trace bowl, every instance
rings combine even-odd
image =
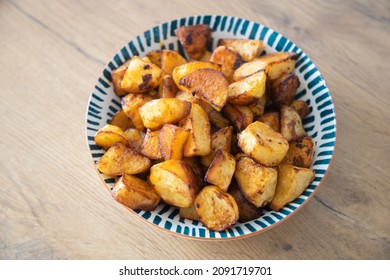
[[[160,229],[180,236],[205,240],[226,240],[252,236],[265,231],[281,223],[298,211],[311,199],[324,181],[334,153],[336,137],[336,121],[334,107],[330,93],[320,72],[308,56],[296,45],[284,36],[277,32],[259,23],[237,17],[216,15],[201,15],[180,18],[161,24],[150,29],[130,41],[117,52],[104,68],[89,98],[86,117],[86,132],[88,147],[94,163],[95,164],[105,152],[94,142],[94,135],[98,129],[105,125],[121,107],[120,98],[114,94],[111,78],[111,71],[117,68],[134,55],[145,56],[149,51],[157,49],[166,49],[177,50],[184,56],[183,50],[174,32],[177,27],[198,24],[206,24],[210,26],[213,32],[212,48],[216,48],[219,38],[234,38],[257,39],[263,40],[265,52],[286,51],[298,53],[298,58],[294,72],[300,79],[301,84],[298,90],[296,99],[304,100],[309,106],[310,113],[303,122],[306,132],[316,141],[316,147],[312,168],[315,172],[315,178],[313,182],[299,197],[279,211],[265,211],[263,217],[244,223],[238,223],[224,231],[218,232],[206,229],[202,223],[181,218],[177,207],[161,204],[153,211],[135,211],[125,207],[137,217]],[[108,190],[113,187],[116,179],[102,174],[94,167]],[[113,203],[118,203],[113,199]]]

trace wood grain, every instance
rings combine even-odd
[[[301,1],[293,4],[289,1],[198,1],[182,1],[118,0],[114,5],[106,1],[30,1],[4,0],[0,3],[0,82],[1,86],[0,121],[0,180],[2,184],[0,199],[0,259],[390,259],[390,194],[388,185],[390,181],[390,113],[390,69],[388,61],[390,56],[390,1]],[[111,198],[95,173],[85,140],[84,121],[88,97],[103,66],[125,42],[154,25],[176,18],[195,14],[229,14],[260,22],[280,32],[298,44],[318,66],[329,86],[336,105],[337,121],[337,150],[331,171],[321,190],[298,214],[270,231],[247,239],[225,242],[201,242],[173,236],[158,230],[131,215]]]

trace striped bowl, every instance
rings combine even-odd
[[[157,49],[166,49],[177,50],[184,56],[184,52],[173,31],[180,26],[199,24],[208,24],[213,30],[212,36],[213,38],[212,47],[216,48],[219,38],[242,38],[263,40],[266,53],[278,51],[288,51],[297,53],[299,57],[296,64],[295,74],[299,77],[301,84],[296,98],[303,100],[309,105],[310,113],[303,122],[307,133],[316,141],[316,149],[312,167],[315,171],[316,176],[314,182],[295,200],[279,211],[265,211],[263,216],[255,220],[243,223],[238,223],[225,231],[217,232],[205,228],[202,223],[180,218],[178,208],[161,204],[153,212],[128,210],[136,216],[165,231],[185,237],[207,240],[224,240],[250,236],[265,231],[282,222],[300,209],[312,197],[324,180],[330,165],[334,151],[336,136],[336,122],[333,102],[328,89],[318,69],[307,55],[297,46],[287,38],[275,31],[261,24],[235,17],[214,15],[205,15],[201,16],[191,16],[173,20],[151,28],[127,43],[121,50],[117,52],[104,68],[90,96],[86,118],[86,133],[89,149],[94,162],[98,161],[104,152],[94,141],[94,135],[98,129],[105,125],[121,107],[120,98],[115,95],[111,81],[111,71],[117,68],[134,55],[145,56],[149,51]],[[97,171],[108,190],[112,188],[115,182],[115,178],[106,176]]]

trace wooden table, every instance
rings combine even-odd
[[[0,259],[390,259],[390,188],[390,94],[390,48],[390,1],[301,1],[293,4],[288,1],[191,1],[154,1],[144,0],[130,1],[120,0],[114,5],[105,0],[91,1],[32,1],[4,0],[0,3],[0,75],[1,93],[0,114],[1,184],[0,207]],[[84,122],[87,99],[104,65],[119,48],[136,35],[157,24],[176,18],[194,14],[229,14],[260,22],[280,32],[298,44],[318,66],[327,82],[335,102],[337,115],[337,150],[331,171],[320,191],[298,214],[270,231],[250,238],[227,242],[203,242],[185,239],[162,232],[134,217],[112,199],[94,171],[85,140]]]

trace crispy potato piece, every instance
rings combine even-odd
[[[240,54],[243,60],[247,61],[251,61],[255,59],[260,53],[261,50],[263,46],[263,42],[260,40],[237,39],[236,39],[222,39],[219,41],[219,45],[222,46],[230,47],[232,48]]]
[[[235,105],[231,104],[227,103],[229,104],[226,104],[222,111],[222,114],[229,119],[237,130],[240,131],[244,129],[250,124],[253,122],[254,117],[252,112],[248,106]]]
[[[196,211],[195,206],[193,203],[190,207],[185,208],[181,208],[179,209],[179,213],[180,217],[187,219],[198,221],[199,217]]]
[[[220,65],[222,65],[222,72],[225,76],[229,83],[233,82],[233,75],[235,70],[239,67],[240,67],[243,62],[242,58],[238,52],[230,48],[224,46],[220,46],[216,48],[215,48],[210,59],[211,62],[216,63]]]
[[[187,157],[207,155],[211,152],[211,143],[210,128],[210,124],[207,113],[203,110],[201,106],[197,104],[192,104],[191,110],[187,117],[178,124],[185,129],[191,131],[183,147],[183,156]]]
[[[162,73],[161,69],[155,64],[146,62],[138,57],[139,56],[134,56],[130,61],[130,63],[126,71],[121,83],[121,88],[127,92],[132,93],[144,93],[149,91],[155,88],[160,84]]]
[[[280,123],[279,118],[280,120],[279,112],[275,111],[271,112],[266,113],[258,118],[257,120],[261,122],[266,124],[276,132],[280,132]]]
[[[292,142],[289,145],[289,149],[282,163],[293,165],[298,167],[309,168],[311,165],[313,159],[315,148],[315,142],[311,137],[307,136]]]
[[[222,116],[221,113],[214,110],[213,110],[209,112],[208,113],[209,119],[212,124],[218,128],[223,128],[230,125],[230,121]]]
[[[173,98],[175,97],[177,92],[177,88],[173,80],[171,75],[164,75],[161,83],[159,87],[158,93],[158,97],[161,98]]]
[[[202,57],[199,58],[198,61],[210,61],[211,55],[212,57],[212,52],[211,52],[207,50],[206,51],[202,56]]]
[[[147,54],[146,57],[154,64],[161,68],[162,62],[161,64],[162,58],[163,50],[153,50]]]
[[[121,110],[119,110],[113,117],[110,122],[110,124],[116,126],[120,128],[124,131],[129,128],[135,127],[134,126],[132,122],[126,115],[123,109]]]
[[[281,113],[280,118],[280,127],[281,133],[286,140],[290,142],[298,139],[304,136],[306,136],[306,132],[303,127],[301,118],[300,117],[298,113],[293,107],[289,106],[282,106],[280,110]]]
[[[121,128],[108,124],[102,128],[97,131],[94,137],[96,144],[106,150],[110,148],[113,145],[118,142],[120,142],[125,145],[129,144],[128,143],[125,134]]]
[[[187,26],[183,26],[175,30],[175,33],[184,49],[189,56],[194,59],[199,59],[206,53],[207,47],[211,40],[211,34],[212,32],[209,26],[205,24],[196,24],[198,25]]]
[[[149,101],[139,108],[139,113],[145,127],[154,130],[161,128],[165,124],[173,124],[178,122],[186,116],[190,112],[191,108],[191,103],[186,101],[181,100],[174,98],[162,98]]]
[[[238,81],[250,76],[256,73],[260,72],[264,72],[266,71],[267,63],[256,59],[253,61],[242,64],[239,68],[234,71],[233,77],[234,81]]]
[[[299,88],[300,84],[299,78],[293,73],[287,73],[276,79],[271,82],[271,89],[270,96],[271,100],[275,106],[279,108],[283,105],[290,105],[293,101],[296,95],[297,89]]]
[[[209,183],[218,187],[225,191],[227,191],[232,179],[234,172],[235,174],[236,161],[234,157],[230,153],[225,150],[218,149],[212,162],[209,167],[204,179]]]
[[[266,76],[265,72],[261,71],[254,74],[239,81],[233,83],[229,85],[228,98],[228,102],[233,104],[242,105],[248,105],[258,101],[262,98],[265,93],[266,81]]]
[[[135,128],[142,130],[144,129],[144,125],[140,115],[139,112],[139,108],[143,106],[146,103],[154,99],[150,95],[146,94],[129,94],[124,97],[121,99],[122,108],[127,117],[130,118]]]
[[[188,91],[199,96],[203,100],[209,103],[215,110],[219,112],[223,107],[227,101],[229,85],[225,77],[221,72],[211,69],[204,68],[195,71],[183,77],[179,81],[179,85],[183,86]]]
[[[300,116],[302,121],[303,120],[307,117],[306,116],[310,113],[309,107],[305,101],[301,100],[294,100],[291,105],[298,113]]]
[[[270,80],[274,80],[279,78],[282,74],[286,73],[290,73],[294,70],[296,61],[298,57],[299,56],[295,53],[289,52],[275,52],[277,53],[272,53],[259,57],[258,60],[262,61],[267,63],[266,70],[267,75]]]
[[[203,179],[206,171],[203,170],[203,168],[199,162],[199,158],[197,157],[189,157],[187,158],[183,157],[182,160],[187,163],[187,164],[191,169],[195,175],[197,181],[197,185],[201,187],[202,186],[204,185]]]
[[[163,74],[164,75],[172,75],[173,69],[176,67],[186,63],[187,62],[185,58],[184,58],[176,51],[167,50],[163,50],[163,53],[161,59],[161,66]]]
[[[196,198],[194,203],[199,219],[207,228],[211,230],[220,231],[224,230],[237,222],[239,216],[238,207],[233,197],[229,194],[225,192],[218,187],[214,186],[207,186],[203,188]]]
[[[276,132],[266,124],[256,121],[251,124],[244,130],[238,134],[238,144],[242,151],[246,154],[251,157],[257,162],[266,166],[275,166],[279,164],[283,159],[287,152],[289,147],[288,142],[281,134]]]
[[[257,208],[251,203],[247,200],[239,188],[235,180],[232,180],[232,182],[229,188],[229,193],[235,200],[237,204],[239,211],[239,221],[243,223],[246,222],[259,218],[262,214],[262,212],[261,208]]]
[[[253,113],[253,115],[258,117],[264,114],[265,107],[267,102],[267,97],[265,92],[264,95],[257,101],[249,105],[248,106]]]
[[[195,95],[195,96],[190,93],[190,92],[185,91],[181,91],[177,93],[176,98],[182,100],[187,101],[193,103],[199,104],[207,113],[214,111],[214,110],[209,103],[206,102],[201,100]]]
[[[274,197],[270,204],[270,208],[274,210],[274,211],[278,211],[286,205],[296,199],[311,183],[315,177],[315,172],[309,169],[296,167],[291,165],[284,164],[280,164],[278,168],[278,180],[276,189]]]
[[[144,140],[141,147],[140,153],[150,159],[154,160],[158,160],[163,158],[160,148],[159,143],[159,134],[160,130],[153,131],[149,130],[148,130],[144,138]]]
[[[107,175],[112,176],[117,176],[125,174],[137,174],[147,170],[150,168],[151,164],[150,160],[147,158],[126,147],[123,143],[118,142],[111,146],[108,150],[97,163],[96,165],[100,172]]]
[[[150,180],[156,191],[163,200],[168,204],[183,208],[190,207],[194,200],[199,189],[196,178],[190,167],[182,160],[174,160],[172,159],[155,165],[150,168]]]
[[[231,149],[231,143],[232,139],[233,127],[230,126],[222,128],[213,134],[211,140],[211,151],[208,155],[201,157],[201,164],[207,167],[210,166],[210,165],[213,160],[218,149],[223,150],[224,150],[230,153]]]
[[[250,202],[257,207],[263,207],[269,203],[272,199],[274,195],[277,182],[277,177],[278,175],[276,169],[268,167],[263,166],[257,163],[250,158],[246,156],[241,156],[237,161],[236,168],[234,176],[243,194],[246,198]]]
[[[182,159],[182,152],[183,146],[189,134],[189,131],[177,126],[169,124],[165,124],[162,128],[159,133],[158,137],[158,141],[162,156],[164,160],[175,159]]]
[[[116,69],[112,71],[111,75],[112,79],[113,86],[114,88],[114,92],[115,92],[117,96],[121,97],[127,94],[127,92],[121,88],[121,83],[127,69],[130,63],[130,59],[129,61],[127,61],[122,65]]]
[[[160,198],[153,188],[145,181],[141,179],[131,175],[125,174],[116,182],[111,192],[111,193],[115,200],[134,210],[139,210],[150,211],[154,210],[157,206],[160,200]]]
[[[130,148],[138,153],[140,152],[144,139],[145,136],[143,132],[137,129],[133,128],[130,128],[125,131],[124,132],[125,136],[128,141],[128,145]]]

